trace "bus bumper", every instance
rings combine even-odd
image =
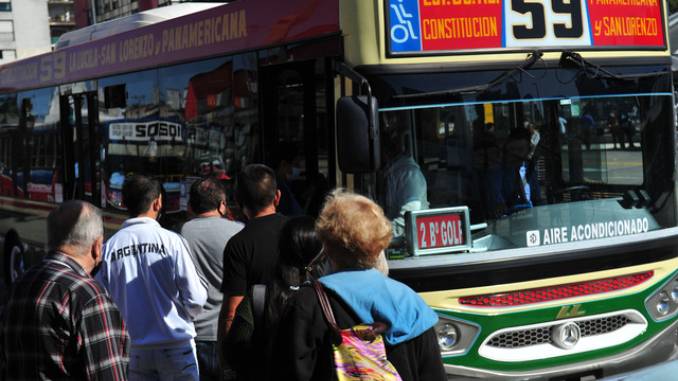
[[[598,377],[609,376],[642,368],[665,361],[669,361],[678,358],[678,320],[654,337],[632,349],[614,356],[573,364],[524,372],[508,372],[496,371],[445,364],[445,368],[448,375],[448,380],[481,379],[498,379],[547,380],[572,379],[569,377],[581,375],[581,379],[591,379],[591,376]]]

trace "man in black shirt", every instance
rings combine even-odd
[[[235,192],[235,196],[248,220],[245,228],[232,237],[229,241],[224,251],[224,268],[223,281],[221,289],[224,295],[224,301],[221,307],[219,333],[220,341],[229,330],[237,308],[242,301],[248,290],[253,284],[268,284],[272,279],[278,262],[279,250],[278,245],[280,233],[287,218],[275,212],[279,202],[281,193],[277,188],[275,173],[269,167],[259,164],[252,164],[245,167],[237,178]]]

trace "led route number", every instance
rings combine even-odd
[[[584,48],[615,47],[624,49],[639,48],[664,48],[662,8],[659,0],[388,0],[388,23],[386,32],[391,54],[415,54],[461,50],[515,48],[570,47]]]
[[[416,218],[416,223],[418,234],[418,249],[424,249],[457,246],[465,244],[465,235],[463,229],[462,215],[458,214],[448,214],[450,215],[428,216],[420,216]]]

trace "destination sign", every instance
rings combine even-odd
[[[390,53],[394,55],[403,54],[408,55],[486,49],[502,49],[509,50],[539,48],[617,49],[663,49],[665,45],[661,0],[408,0],[387,0],[387,38]]]
[[[464,207],[434,209],[411,212],[407,214],[406,228],[408,232],[408,240],[412,252],[416,255],[433,254],[443,252],[458,251],[462,251],[471,247],[471,242],[468,212],[468,208]]]
[[[238,1],[106,37],[89,42],[58,49],[53,52],[29,58],[0,66],[0,87],[7,89],[37,87],[67,83],[172,64],[278,45],[339,32],[338,6],[328,6],[317,0],[260,0],[256,1]]]

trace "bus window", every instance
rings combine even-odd
[[[21,112],[20,124],[25,137],[25,144],[23,152],[25,168],[19,177],[26,180],[26,194],[29,199],[38,201],[59,202],[64,200],[63,187],[60,174],[62,163],[61,140],[59,126],[60,112],[58,88],[46,88],[18,93],[18,102]]]
[[[100,127],[104,141],[103,177],[106,188],[106,205],[115,209],[122,209],[122,186],[126,177],[132,174],[142,174],[158,178],[165,184],[167,174],[179,172],[175,162],[182,153],[175,144],[180,134],[176,126],[170,131],[171,126],[159,124],[158,90],[157,69],[135,73],[105,78],[99,81],[99,115]],[[178,193],[178,187],[169,187],[176,192],[168,194],[166,204],[172,209],[172,197]],[[120,98],[121,94],[125,94],[124,103]]]
[[[226,187],[229,198],[229,206],[233,209],[237,209],[232,196],[232,180],[243,165],[254,161],[258,144],[257,127],[258,123],[256,90],[257,86],[256,54],[244,54],[236,56],[202,61],[185,65],[179,65],[160,69],[160,98],[161,102],[160,117],[164,122],[177,124],[182,127],[185,140],[182,145],[184,154],[178,164],[181,170],[182,189],[188,189],[191,182],[200,177],[212,176],[221,180]],[[181,206],[183,210],[187,201],[186,192],[182,192]]]
[[[20,152],[18,143],[20,139],[18,131],[19,119],[19,112],[15,94],[8,94],[0,96],[0,191],[0,195],[5,196],[18,196],[17,177],[17,170]]]

